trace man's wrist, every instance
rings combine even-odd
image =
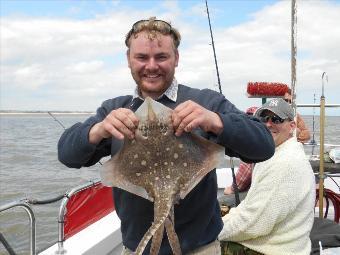
[[[218,114],[214,112],[215,117],[215,121],[213,121],[212,129],[211,132],[217,135],[220,135],[222,133],[223,129],[223,124],[222,120]]]
[[[92,144],[99,144],[100,142],[103,138],[104,137],[100,135],[100,130],[101,122],[100,122],[96,124],[90,129],[89,134],[89,142]]]

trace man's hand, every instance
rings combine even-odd
[[[223,128],[223,124],[221,119],[220,119],[219,115],[214,112],[208,110],[196,103],[190,100],[182,103],[177,106],[174,110],[172,115],[172,119],[176,137],[179,136],[184,132],[182,131],[189,132],[199,127],[206,132],[212,132],[217,135],[221,133]]]
[[[122,140],[125,136],[131,139],[135,138],[134,137],[135,129],[137,128],[139,121],[134,113],[129,109],[124,108],[120,108],[110,112],[103,121],[96,124],[90,129],[89,135],[89,139],[90,143],[94,144],[98,144],[103,138],[107,138],[112,136],[118,139]]]

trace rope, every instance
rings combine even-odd
[[[67,196],[65,194],[61,194],[63,195],[60,195],[56,197],[48,199],[41,200],[33,199],[27,199],[26,202],[33,205],[42,205],[47,204],[54,203],[62,199]]]
[[[340,187],[336,181],[335,182],[334,178],[328,175],[326,176],[328,177],[335,183],[339,190],[340,192]]]
[[[296,0],[292,0],[291,5],[291,88],[292,104],[294,112],[294,115],[296,115],[296,64],[297,44],[297,17],[296,13],[297,11]]]

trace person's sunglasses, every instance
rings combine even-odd
[[[285,99],[283,100],[290,104],[292,103],[292,100],[290,99]]]
[[[272,123],[277,124],[281,124],[286,120],[282,119],[276,115],[270,116],[266,115],[268,116],[261,116],[260,119],[261,122],[266,123],[267,123],[270,119]]]
[[[159,19],[151,20],[147,20],[143,19],[138,21],[133,24],[131,29],[128,33],[126,37],[125,44],[128,45],[128,43],[127,43],[132,34],[134,34],[140,32],[143,26],[149,23],[151,23],[154,28],[158,31],[162,31],[167,34],[172,34],[177,42],[178,38],[179,39],[177,34],[173,29],[170,23],[167,22],[163,20],[157,20]],[[178,47],[178,45],[175,46]]]
[[[132,25],[132,30],[137,31],[138,31],[140,25],[142,25],[144,23],[152,22],[154,26],[161,26],[168,30],[170,32],[172,28],[170,24],[170,23],[167,22],[163,20],[157,20],[159,19],[151,20],[146,20],[142,19],[144,20],[140,20],[136,22]]]

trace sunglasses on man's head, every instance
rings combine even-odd
[[[282,124],[285,120],[281,118],[276,115],[270,116],[266,115],[268,116],[260,116],[260,121],[264,123],[267,123],[270,119],[272,123],[277,124]]]
[[[146,24],[152,22],[153,26],[163,27],[169,31],[170,32],[172,28],[172,26],[168,22],[161,20],[156,19],[154,20],[140,20],[136,22],[132,25],[132,30],[137,31],[138,31],[140,25]]]
[[[154,20],[143,20],[145,19],[137,21],[133,24],[131,29],[128,33],[126,37],[125,44],[128,45],[127,43],[132,34],[134,34],[139,32],[144,28],[142,27],[147,26],[150,24],[152,28],[158,31],[162,31],[167,34],[171,34],[174,36],[175,40],[178,40],[179,39],[177,34],[172,27],[171,24],[165,21],[156,19]],[[177,44],[176,47],[178,46]]]

